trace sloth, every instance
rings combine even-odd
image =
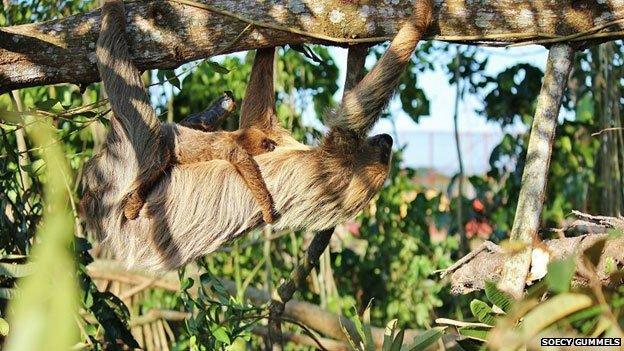
[[[215,159],[226,160],[234,166],[243,179],[262,209],[263,219],[266,223],[272,223],[274,219],[273,201],[264,181],[259,168],[253,157],[275,149],[275,143],[261,130],[255,127],[245,128],[232,132],[220,131],[206,132],[202,118],[209,120],[220,109],[233,110],[235,104],[230,96],[222,97],[220,101],[224,106],[215,106],[199,116],[189,116],[180,124],[160,124],[156,118],[155,113],[149,106],[149,99],[141,84],[140,74],[129,59],[129,54],[123,36],[125,21],[123,14],[123,4],[112,3],[109,17],[104,20],[96,54],[103,84],[108,94],[114,115],[113,120],[127,131],[133,130],[132,109],[140,109],[150,127],[162,129],[153,138],[162,151],[157,155],[144,153],[143,167],[139,167],[136,178],[130,186],[130,189],[122,201],[125,219],[136,219],[145,202],[146,197],[154,186],[171,167]],[[129,134],[132,145],[147,146],[139,140],[144,134],[139,131],[135,140]],[[115,57],[106,47],[115,47]],[[109,22],[108,18],[115,18],[115,22]],[[116,27],[110,30],[110,26]]]
[[[163,164],[167,168],[174,166],[218,159],[230,162],[242,177],[261,208],[264,222],[271,224],[274,220],[274,214],[273,201],[264,181],[259,168],[253,157],[274,150],[276,143],[268,137],[262,130],[253,127],[241,129],[232,132],[220,131],[207,132],[194,130],[198,129],[203,130],[210,128],[209,119],[202,119],[202,117],[211,117],[204,115],[197,117],[189,117],[179,125],[171,124],[163,124],[162,129],[172,129],[164,131],[163,135],[175,138],[165,143],[173,146],[173,150],[169,153],[169,163]],[[124,216],[128,219],[136,219],[145,202],[145,198],[155,184],[162,176],[162,172],[152,172],[148,170],[140,173],[132,185],[131,190],[124,201]],[[108,77],[103,79],[105,88],[109,85]],[[118,100],[118,96],[109,95],[109,98]],[[115,113],[115,104],[113,103],[113,113]],[[188,126],[194,129],[190,129],[182,126]]]
[[[122,1],[107,1],[102,9],[102,25],[97,45],[98,68],[108,90],[125,92],[111,95],[115,113],[104,149],[90,160],[85,170],[83,188],[83,213],[88,229],[96,234],[99,240],[129,266],[153,270],[174,269],[215,250],[249,230],[262,226],[261,211],[250,190],[232,163],[217,159],[167,166],[173,146],[167,144],[170,139],[180,143],[195,143],[199,130],[163,128],[151,107],[137,70],[128,57],[124,31],[124,11]],[[415,0],[411,17],[405,21],[387,50],[372,69],[343,96],[341,106],[325,117],[329,130],[316,146],[308,146],[298,142],[278,122],[275,112],[273,77],[274,48],[258,49],[241,108],[239,129],[257,128],[277,144],[274,151],[253,156],[261,172],[278,214],[272,227],[276,229],[292,229],[325,230],[354,217],[382,187],[388,175],[391,158],[392,138],[386,134],[367,137],[368,133],[389,101],[412,54],[432,19],[432,2],[428,0]],[[144,208],[135,220],[126,220],[123,211],[124,196],[137,177],[145,172],[145,178],[156,177],[157,181],[146,196]],[[168,132],[180,133],[173,138],[165,137]]]

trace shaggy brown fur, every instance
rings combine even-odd
[[[90,228],[97,233],[102,241],[129,265],[136,265],[154,269],[172,269],[219,248],[225,242],[261,225],[259,208],[247,186],[231,163],[215,160],[174,166],[167,172],[160,174],[160,179],[147,197],[145,209],[135,220],[125,222],[121,204],[126,190],[138,174],[147,169],[160,170],[167,153],[174,149],[162,141],[163,130],[150,107],[136,70],[126,55],[123,32],[112,25],[117,17],[112,17],[111,10],[123,11],[121,6],[115,7],[108,5],[104,7],[103,25],[98,46],[101,76],[115,89],[123,91],[113,103],[119,114],[113,122],[105,149],[91,160],[85,172],[85,218]],[[309,147],[294,140],[288,132],[279,126],[274,110],[273,69],[274,49],[258,50],[242,108],[240,128],[259,128],[278,144],[274,151],[254,157],[260,169],[280,215],[274,223],[274,229],[291,228],[326,229],[351,218],[366,205],[382,186],[388,174],[392,141],[389,135],[366,136],[390,98],[394,89],[418,42],[431,20],[432,5],[430,0],[415,0],[413,15],[402,27],[386,52],[375,66],[343,99],[342,107],[328,117],[330,130],[319,146]],[[196,131],[176,127],[178,143],[193,143]]]
[[[114,113],[112,134],[124,130],[138,157],[137,175],[122,203],[124,215],[127,219],[136,219],[150,191],[169,169],[174,166],[219,159],[231,162],[242,177],[261,207],[264,221],[271,224],[274,220],[274,208],[271,196],[267,189],[258,166],[252,157],[274,150],[276,144],[262,130],[253,127],[241,129],[234,132],[204,132],[174,124],[160,124],[149,104],[149,100],[141,82],[140,75],[130,60],[123,33],[125,22],[123,3],[119,1],[106,2],[103,9],[102,29],[97,48],[98,67]],[[197,124],[197,120],[189,117],[185,123],[189,125]]]
[[[266,223],[274,223],[274,209],[272,197],[267,189],[260,170],[253,157],[274,150],[276,143],[272,140],[260,129],[251,127],[231,132],[207,132],[170,125],[164,125],[163,128],[172,129],[166,131],[164,135],[175,137],[173,143],[174,147],[173,157],[170,157],[168,167],[212,160],[224,160],[232,163],[249,188],[262,209],[263,219]],[[143,171],[135,181],[124,205],[124,214],[127,219],[135,219],[138,215],[145,202],[145,199],[162,174],[157,171],[150,173]],[[149,173],[150,177],[144,175]]]

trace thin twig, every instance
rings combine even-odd
[[[615,131],[619,131],[624,130],[624,128],[620,127],[611,127],[613,128],[609,128],[603,129],[597,132],[591,134],[591,136],[596,136],[600,135],[605,132]]]
[[[610,21],[600,25],[595,26],[587,30],[565,36],[562,36],[554,38],[538,40],[535,40],[530,43],[535,44],[552,44],[561,42],[565,42],[586,40],[599,31],[618,24],[624,23],[624,19],[619,19]],[[522,43],[518,44],[514,44],[510,45],[510,47],[522,45]]]

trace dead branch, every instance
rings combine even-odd
[[[409,15],[406,0],[395,2],[361,2],[324,0],[278,1],[257,2],[228,0],[208,1],[181,0],[155,1],[138,0],[127,3],[128,33],[131,50],[135,62],[140,69],[173,68],[187,62],[220,54],[286,44],[317,43],[340,45],[363,43],[375,43],[391,38],[403,20]],[[623,38],[624,8],[618,0],[595,1],[577,0],[548,1],[544,0],[495,0],[477,1],[448,0],[437,4],[434,19],[428,38],[455,42],[494,45],[504,45],[512,43],[539,43],[572,42],[582,45]],[[100,23],[100,10],[45,22],[0,28],[0,93],[19,88],[58,83],[88,84],[99,80],[96,68],[94,51]]]
[[[620,268],[624,263],[624,236],[616,237],[610,237],[606,234],[589,234],[576,237],[548,240],[543,242],[544,246],[549,254],[551,260],[567,258],[572,255],[576,257],[578,267],[581,262],[580,253],[599,240],[607,239],[604,246],[596,271],[602,284],[606,286],[617,286],[623,283],[621,274],[610,274],[609,264]],[[475,250],[476,254],[469,254],[470,258],[461,262],[461,264],[453,266],[443,274],[450,274],[451,290],[454,294],[465,294],[483,289],[486,281],[496,281],[500,279],[504,264],[508,260],[508,256],[503,249],[493,243],[489,243]],[[579,286],[585,286],[588,282],[586,277],[578,273],[574,278],[573,284]],[[602,227],[604,232],[612,228]]]

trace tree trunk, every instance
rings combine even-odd
[[[139,69],[173,68],[187,62],[220,54],[286,44],[299,44],[304,42],[343,45],[365,42],[376,43],[392,37],[411,7],[405,0],[396,3],[319,0],[267,1],[263,2],[226,0],[202,1],[185,0],[153,1],[137,0],[126,5],[128,24],[127,30],[132,54]],[[624,19],[624,8],[619,0],[594,1],[584,0],[549,1],[545,0],[492,0],[478,1],[448,0],[436,5],[435,21],[428,34],[428,38],[457,42],[502,45],[511,43],[573,41],[582,45],[624,37],[621,24]],[[19,88],[56,83],[88,84],[99,80],[95,62],[95,45],[99,29],[100,11],[96,10],[58,20],[0,28],[0,93]]]
[[[566,87],[574,56],[574,51],[568,44],[557,44],[550,49],[546,70],[539,97],[531,130],[525,165],[517,207],[510,237],[511,241],[523,243],[525,247],[510,255],[509,259],[505,263],[498,287],[518,298],[522,296],[531,261],[531,255],[533,242],[537,236],[547,183],[547,178],[557,122],[564,91]]]

